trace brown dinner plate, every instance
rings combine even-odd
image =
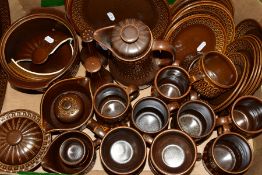
[[[226,33],[224,28],[222,24],[218,20],[213,17],[205,15],[192,15],[194,16],[189,16],[185,18],[174,24],[171,24],[167,33],[165,34],[164,39],[169,41],[174,47],[176,51],[176,57],[175,63],[179,65],[183,60],[196,55],[199,52],[218,51],[223,53],[225,49],[226,45]]]
[[[108,1],[100,0],[66,0],[66,12],[67,16],[84,41],[91,41],[93,38],[93,32],[97,29],[108,26],[114,25],[126,18],[135,18],[140,20],[144,22],[152,31],[154,38],[158,38],[162,37],[166,30],[171,18],[169,7],[168,3],[164,0],[130,0],[126,1],[120,0],[106,0]]]
[[[229,10],[231,14],[231,16],[234,16],[234,8],[232,4],[231,0],[177,0],[173,5],[172,3],[171,10],[171,15],[174,16],[179,10],[188,5],[195,2],[200,1],[198,2],[202,3],[202,1],[208,1],[215,2],[219,3]]]

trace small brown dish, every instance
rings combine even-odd
[[[89,172],[93,168],[96,158],[96,152],[95,152],[97,148],[100,143],[98,140],[94,141],[86,134],[82,132],[76,131],[68,131],[58,136],[54,139],[49,147],[47,152],[44,157],[41,164],[44,170],[51,172],[69,174],[85,174]]]
[[[40,163],[51,141],[51,135],[43,131],[40,125],[40,116],[34,112],[28,110],[20,109],[9,111],[0,115],[0,147],[1,151],[0,156],[0,171],[11,173],[16,172],[25,171],[29,171],[37,167]]]
[[[85,78],[71,78],[73,79],[68,79],[60,81],[51,86],[44,94],[42,98],[41,105],[41,115],[42,119],[41,124],[45,131],[53,132],[54,131],[62,131],[83,128],[88,120],[89,120],[93,113],[93,108],[92,97],[90,87],[90,83],[89,79]]]
[[[13,23],[3,36],[1,42],[1,65],[8,75],[9,80],[12,86],[19,89],[43,91],[55,80],[60,78],[71,77],[75,75],[78,69],[80,61],[77,58],[78,51],[79,47],[76,33],[69,23],[60,16],[49,13],[38,13],[26,16]]]
[[[95,30],[104,27],[113,25],[124,19],[129,18],[135,18],[140,20],[150,27],[155,38],[161,38],[166,30],[171,18],[168,3],[164,0],[149,0],[145,1],[137,0],[122,1],[116,0],[106,0],[108,1],[100,0],[93,1],[91,0],[66,0],[65,3],[67,16],[73,25],[84,41],[89,41],[93,40],[93,34]]]

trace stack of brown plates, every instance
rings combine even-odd
[[[1,0],[0,3],[0,39],[2,35],[10,25],[10,18],[9,7],[8,0]],[[0,65],[0,111],[1,111],[3,104],[5,96],[7,84],[7,76],[5,72]]]
[[[171,10],[171,14],[174,15],[182,8],[192,3],[197,2],[208,1],[212,2],[216,2],[220,4],[224,7],[230,12],[233,17],[234,15],[234,8],[232,3],[231,0],[178,0],[172,5]]]
[[[199,52],[218,51],[224,53],[227,45],[233,41],[235,34],[235,26],[232,13],[225,5],[224,3],[208,0],[194,1],[196,0],[186,0],[184,1],[177,1],[173,7],[175,9],[175,13],[173,13],[172,21],[168,28],[168,30],[165,35],[163,39],[170,41],[174,46],[176,50],[176,62],[178,65],[183,64],[183,61],[190,57],[195,56]]]

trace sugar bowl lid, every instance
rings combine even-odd
[[[112,48],[115,52],[116,53],[125,58],[136,57],[142,54],[149,49],[152,36],[151,32],[148,26],[143,23],[142,21],[135,19],[126,19],[122,21],[121,21],[115,26],[113,31],[112,32],[112,36],[111,40],[112,42]]]
[[[43,157],[47,150],[47,148],[51,141],[51,137],[50,133],[45,133],[42,129],[40,125],[40,116],[32,111],[21,109],[16,110],[12,110],[0,115],[0,143],[1,147],[0,160],[0,171],[12,172],[25,171],[29,171],[35,168],[41,161]]]

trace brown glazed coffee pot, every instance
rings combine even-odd
[[[113,26],[106,27],[99,29],[94,32],[94,39],[103,47],[109,49],[112,53],[113,57],[109,61],[109,68],[111,73],[115,80],[124,85],[134,85],[141,86],[149,84],[153,79],[155,75],[159,68],[171,64],[174,60],[174,49],[172,45],[165,41],[158,41],[154,40],[150,28],[141,21],[136,19],[126,19]]]

